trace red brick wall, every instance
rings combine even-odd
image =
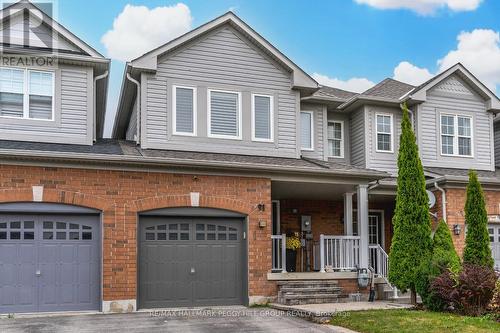
[[[267,273],[271,266],[271,249],[270,245],[271,225],[271,185],[269,179],[213,176],[200,175],[196,177],[191,175],[160,173],[113,171],[64,168],[35,167],[0,165],[0,202],[33,201],[32,186],[44,186],[43,202],[49,202],[70,204],[100,209],[103,213],[103,299],[108,300],[136,299],[137,244],[136,233],[137,214],[142,211],[168,207],[182,207],[191,206],[190,192],[200,192],[200,207],[220,208],[243,213],[249,215],[249,230],[248,234],[249,250],[249,296],[270,296],[275,294],[275,284],[267,280]],[[267,206],[263,213],[256,208],[259,203],[263,203]],[[263,228],[258,227],[259,220],[267,221],[267,225]]]
[[[446,189],[446,200],[447,202],[446,207],[447,221],[457,253],[462,256],[465,243],[465,215],[464,210],[466,198],[466,190],[458,188]],[[498,191],[489,191],[484,191],[487,213],[490,215],[495,215],[499,214],[500,192]],[[433,193],[435,193],[437,201],[436,205],[432,211],[437,213],[440,220],[442,217],[442,207],[441,192],[438,191]],[[453,233],[453,226],[456,224],[460,225],[462,231],[459,236]]]

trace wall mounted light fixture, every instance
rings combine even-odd
[[[453,225],[453,231],[455,235],[460,235],[461,231],[461,225],[457,224]]]

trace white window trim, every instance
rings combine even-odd
[[[375,140],[375,144],[376,152],[381,153],[394,153],[394,127],[393,114],[389,113],[376,113],[375,116],[375,133],[376,131]],[[378,125],[377,120],[378,116],[386,116],[390,117],[391,130],[390,133],[384,132],[379,132],[378,129]],[[380,150],[378,147],[378,134],[390,134],[391,139],[390,142],[390,150]]]
[[[342,120],[331,120],[333,121],[328,121],[327,127],[331,124],[339,123],[341,126],[341,130],[340,149],[340,156],[336,156],[330,155],[329,146],[328,144],[328,157],[331,158],[340,158],[340,159],[344,158],[344,121]],[[328,138],[328,127],[327,129],[327,142],[329,145],[330,138]]]
[[[173,133],[174,135],[191,136],[197,136],[197,91],[196,87],[185,86],[179,85],[172,85],[172,113]],[[177,88],[188,89],[193,90],[193,132],[183,132],[177,131],[176,126],[176,114],[177,116],[176,107],[176,92]]]
[[[314,112],[312,111],[302,111],[301,109],[300,113],[309,113],[311,116],[310,132],[311,138],[311,146],[310,148],[306,148],[302,147],[303,143],[302,142],[300,143],[302,152],[303,151],[314,151],[314,145],[315,147],[314,138]],[[302,130],[302,126],[303,126],[302,122],[300,121],[300,130]],[[301,120],[301,116],[300,119]]]
[[[273,96],[269,95],[261,94],[251,94],[251,106],[252,136],[252,141],[263,142],[274,142],[274,100]],[[260,138],[256,138],[255,133],[255,97],[265,97],[270,99],[270,138],[268,139]]]
[[[0,115],[0,118],[14,119],[21,120],[31,120],[38,121],[53,122],[55,119],[55,71],[49,70],[41,70],[25,68],[12,67],[2,66],[1,68],[16,70],[20,70],[24,71],[23,90],[23,117],[5,116]],[[29,85],[29,72],[48,73],[52,73],[52,85],[51,89],[52,93],[52,104],[51,117],[50,119],[32,118],[29,117],[29,96],[30,92]]]
[[[470,115],[457,114],[453,113],[444,112],[439,114],[440,141],[440,145],[439,150],[441,156],[451,157],[474,158],[474,146],[473,117]],[[447,154],[443,153],[442,140],[442,136],[452,136],[447,134],[443,134],[442,129],[442,116],[449,116],[454,118],[454,127],[453,144],[453,148],[454,154]],[[460,136],[458,130],[458,117],[463,118],[470,118],[470,127],[471,133],[470,137]],[[459,137],[470,138],[471,140],[471,155],[459,155]]]
[[[208,117],[207,125],[207,129],[208,137],[213,138],[227,139],[238,140],[242,140],[242,96],[241,92],[215,89],[207,89],[207,119]],[[236,94],[238,95],[238,136],[223,135],[217,134],[211,134],[211,92],[218,92]]]

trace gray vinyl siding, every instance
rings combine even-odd
[[[93,119],[92,115],[93,109],[93,73],[91,68],[83,67],[60,65],[55,71],[54,108],[54,120],[50,121],[46,121],[30,119],[13,119],[0,117],[0,139],[57,143],[82,144],[91,145],[93,142]]]
[[[361,107],[350,114],[349,120],[350,154],[350,158],[352,165],[362,167],[366,167],[366,131],[365,112],[365,108]]]
[[[301,103],[301,111],[313,111],[313,143],[314,151],[302,150],[301,153],[303,157],[324,160],[326,155],[325,151],[326,119],[326,109],[323,105],[307,103]]]
[[[329,157],[328,138],[327,134],[325,137],[325,155],[330,161],[338,163],[347,164],[351,164],[351,134],[350,121],[348,115],[343,114],[335,112],[328,112],[327,118],[327,122],[334,121],[339,121],[343,122],[343,126],[342,131],[343,129],[344,145],[344,157],[342,158],[333,157]]]
[[[500,166],[500,122],[496,121],[494,125],[494,146],[495,160],[495,164],[496,166]]]
[[[269,156],[297,157],[297,121],[299,102],[299,93],[290,89],[291,85],[291,74],[274,62],[230,26],[226,25],[191,42],[187,45],[160,58],[157,73],[143,76],[142,120],[142,148],[149,148],[232,153]],[[242,140],[224,139],[208,137],[207,96],[209,89],[241,92],[242,118]],[[173,135],[172,112],[172,85],[179,85],[197,88],[197,136]],[[274,96],[274,142],[256,142],[251,140],[251,93]]]
[[[483,99],[469,88],[459,78],[453,77],[427,92],[427,101],[419,107],[419,142],[423,165],[431,167],[446,167],[466,169],[489,170],[494,170],[493,123],[493,115],[486,111],[486,106]],[[473,142],[473,157],[465,157],[445,156],[441,155],[440,118],[440,113],[447,113],[472,116]]]
[[[133,141],[137,140],[136,139],[137,129],[137,100],[136,98],[134,105],[132,113],[129,122],[126,133],[126,140]]]
[[[401,122],[402,114],[400,109],[395,107],[373,106],[368,105],[365,108],[367,123],[367,158],[367,162],[366,167],[369,168],[388,172],[394,175],[397,175],[397,157],[399,146],[399,138],[401,131]],[[376,114],[392,114],[393,138],[393,152],[383,152],[377,151]]]

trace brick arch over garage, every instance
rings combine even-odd
[[[34,200],[33,190],[30,188],[26,189],[14,189],[0,190],[0,203],[31,202],[64,204],[95,209],[107,214],[114,213],[114,204],[101,197],[74,191],[51,189],[43,189],[43,191],[40,200]]]
[[[204,195],[200,195],[198,205],[193,205],[191,195],[167,195],[165,196],[158,196],[146,198],[134,201],[128,210],[135,213],[139,213],[157,209],[167,208],[188,207],[210,208],[227,210],[243,214],[249,216],[250,218],[258,215],[258,210],[255,205],[251,205],[244,201],[240,200],[223,197]]]

